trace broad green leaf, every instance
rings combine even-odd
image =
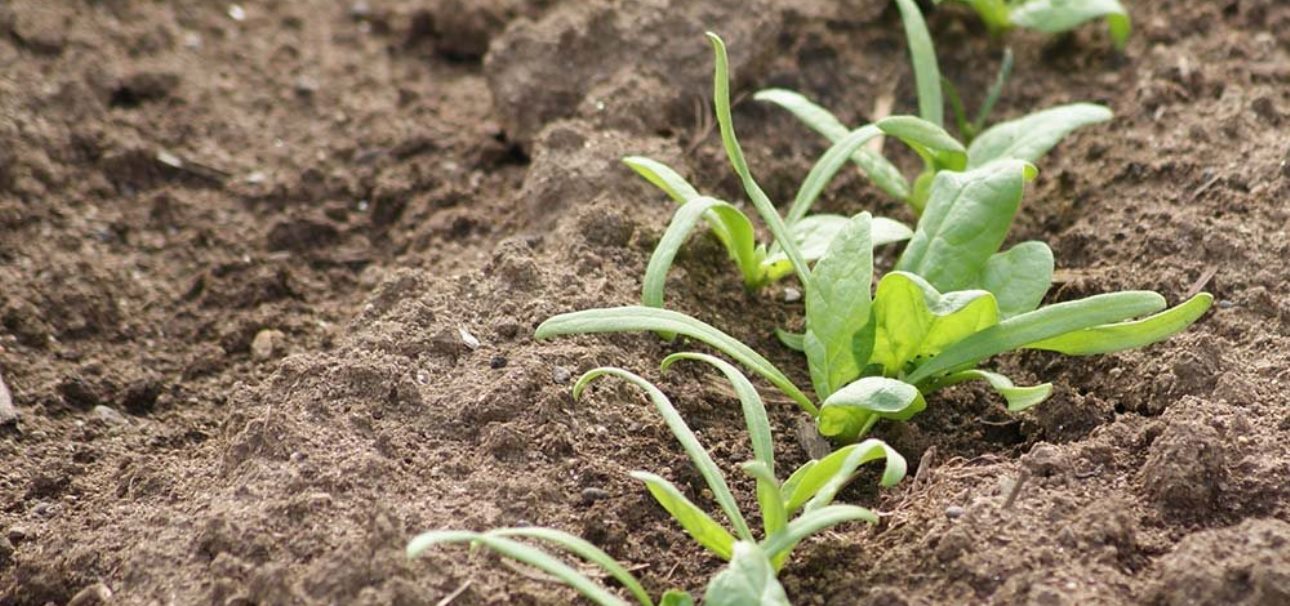
[[[1201,317],[1210,308],[1213,298],[1209,293],[1200,293],[1175,307],[1143,319],[1087,328],[1026,344],[1024,348],[1056,351],[1067,355],[1080,356],[1108,353],[1142,347],[1161,341],[1185,329]]]
[[[696,542],[724,560],[728,560],[732,557],[735,537],[687,498],[670,482],[654,474],[637,471],[629,474],[634,478],[645,483],[649,491],[656,500]]]
[[[966,151],[962,144],[940,126],[914,116],[892,116],[878,121],[877,126],[883,133],[896,137],[909,145],[922,155],[934,161],[937,167],[957,171],[963,170],[967,164]]]
[[[1008,0],[960,0],[973,8],[982,19],[991,33],[996,34],[1010,28]],[[938,4],[943,0],[933,0]]]
[[[800,352],[804,351],[804,334],[791,332],[783,329],[776,328],[775,331],[776,336],[782,344],[791,349]]]
[[[775,571],[767,554],[756,545],[748,542],[740,542],[734,546],[734,554],[730,564],[713,578],[706,589],[703,604],[707,606],[786,606],[790,605],[784,590],[777,579]]]
[[[978,288],[987,262],[1004,241],[1022,197],[1027,165],[1019,161],[1002,161],[967,172],[942,171],[936,174],[931,187],[928,203],[910,241],[896,266],[897,270],[918,274],[942,293]]]
[[[642,304],[651,307],[663,307],[666,278],[677,253],[701,218],[711,214],[722,225],[730,240],[727,246],[727,251],[743,273],[745,284],[756,285],[760,280],[761,271],[755,248],[755,235],[752,225],[739,210],[725,202],[708,197],[699,196],[680,206],[676,211],[670,224],[654,250],[645,273],[642,290]]]
[[[1058,33],[1071,30],[1088,21],[1101,17],[1106,18],[1112,39],[1118,49],[1122,51],[1131,32],[1131,23],[1128,13],[1118,0],[1027,0],[1011,10],[1011,21],[1016,25],[1049,33]]]
[[[758,392],[749,380],[735,367],[722,359],[702,353],[684,352],[669,355],[661,362],[661,369],[666,370],[677,360],[692,360],[704,362],[716,368],[723,373],[731,384],[740,402],[755,459],[764,464],[773,477],[775,468],[774,457],[774,448],[770,424],[764,404]]]
[[[736,173],[740,178],[746,192],[774,237],[775,241],[782,247],[790,260],[804,288],[810,291],[811,285],[810,269],[792,240],[786,224],[771,201],[752,176],[741,148],[734,132],[730,106],[728,59],[724,42],[714,33],[708,32],[707,36],[714,50],[714,106],[724,148]]]
[[[536,330],[535,336],[538,340],[564,335],[621,332],[656,331],[677,333],[707,344],[726,354],[755,373],[765,378],[791,398],[804,410],[813,416],[818,412],[811,400],[802,392],[777,368],[754,350],[712,326],[684,314],[668,310],[639,306],[620,307],[587,310],[557,315],[543,322]]]
[[[776,104],[790,112],[807,126],[822,135],[835,145],[851,131],[829,111],[812,102],[797,92],[781,89],[767,89],[754,94],[755,100]],[[851,160],[882,190],[895,198],[904,199],[909,195],[909,186],[899,169],[878,152],[865,148],[860,148],[851,156]]]
[[[875,342],[869,362],[882,365],[886,376],[899,376],[907,364],[915,359],[935,356],[948,346],[997,323],[998,311],[994,296],[984,290],[958,291],[943,295],[919,276],[897,271],[888,274],[879,282],[873,304],[876,327]]]
[[[1000,317],[1004,319],[1034,310],[1040,305],[1051,284],[1054,270],[1054,259],[1050,248],[1043,242],[1029,241],[1018,244],[1006,251],[992,255],[987,261],[981,278],[980,287],[994,294],[998,304]]]
[[[921,12],[914,0],[895,0],[901,15],[912,60],[920,109],[919,114],[923,119],[938,126],[943,126],[943,101],[940,83],[941,78],[932,41]]]
[[[925,409],[926,404],[922,395],[914,385],[895,379],[874,376],[859,379],[843,387],[823,402],[816,424],[822,436],[851,440],[862,436],[881,418],[904,421]]]
[[[1091,296],[1083,299],[1055,304],[1013,317],[964,339],[946,349],[938,356],[921,365],[906,377],[907,382],[917,384],[945,373],[965,369],[989,357],[1064,334],[1155,312],[1165,307],[1165,300],[1158,294],[1147,291],[1128,291]]]
[[[882,486],[889,487],[899,482],[906,474],[907,464],[905,458],[881,440],[869,439],[857,444],[849,445],[835,451],[825,458],[811,462],[793,484],[791,493],[786,492],[785,510],[791,515],[804,506],[810,511],[829,505],[839,492],[851,479],[862,464],[884,458],[886,463],[881,482]]]
[[[981,380],[987,382],[994,391],[1004,397],[1009,411],[1018,412],[1023,411],[1046,400],[1052,392],[1052,384],[1048,383],[1026,387],[1016,387],[1008,377],[1001,374],[977,369],[972,369],[951,374],[938,383],[938,388],[970,380]]]
[[[601,606],[626,606],[625,602],[607,589],[543,550],[509,539],[484,533],[461,531],[431,531],[415,537],[407,547],[408,557],[416,557],[431,546],[447,543],[478,543],[504,556],[546,572],[577,591],[592,602]],[[649,601],[641,602],[648,605]]]
[[[816,214],[807,216],[792,225],[790,229],[798,243],[804,258],[809,263],[816,261],[827,252],[828,247],[840,231],[850,222],[851,218],[834,214]],[[913,232],[909,227],[895,220],[879,217],[871,218],[871,245],[876,247],[910,239]],[[768,281],[775,281],[792,272],[792,268],[786,256],[778,247],[772,247],[763,262],[763,267]]]
[[[489,531],[488,535],[504,537],[522,537],[538,539],[552,543],[577,556],[602,568],[630,591],[641,604],[650,605],[652,601],[648,593],[628,570],[603,551],[591,543],[577,536],[555,529],[539,527],[523,527],[521,528],[506,528]]]
[[[662,163],[643,156],[630,156],[623,158],[623,163],[649,182],[657,187],[679,204],[684,204],[689,201],[700,196],[699,192],[683,177],[670,167]]]
[[[847,505],[831,505],[804,514],[791,522],[785,530],[769,537],[762,542],[764,552],[773,555],[789,552],[802,540],[821,531],[843,523],[854,521],[863,521],[873,524],[878,524],[878,516],[868,509]]]
[[[996,161],[1005,160],[1019,160],[1035,163],[1070,133],[1081,127],[1110,120],[1113,116],[1112,112],[1104,106],[1088,103],[1076,103],[1056,107],[1033,113],[1018,119],[999,123],[987,129],[973,140],[967,151],[969,168],[977,168]]]
[[[862,148],[865,143],[882,134],[878,127],[870,124],[852,131],[831,146],[815,164],[802,183],[785,218],[786,224],[791,225],[805,217],[811,207],[836,174],[852,155]]]
[[[869,320],[870,294],[872,267],[871,225],[868,213],[861,213],[855,217],[833,241],[829,249],[816,265],[813,272],[814,288],[807,288],[805,295],[806,332],[803,343],[817,397],[824,399],[837,388],[859,375],[860,367],[852,350],[852,338]]]
[[[678,590],[667,590],[660,599],[659,606],[694,606],[694,601],[692,596],[686,592]]]
[[[781,493],[784,495],[792,495],[797,492],[798,487],[805,477],[809,475],[814,466],[818,464],[820,460],[810,459],[791,474],[787,480],[781,486]]]
[[[743,464],[742,469],[755,479],[757,499],[762,515],[765,535],[769,536],[783,529],[787,523],[787,513],[784,508],[784,499],[778,481],[773,472],[761,461],[751,461]],[[783,562],[774,562],[777,568]]]
[[[575,384],[572,391],[576,400],[590,381],[602,375],[612,375],[628,381],[644,390],[700,474],[705,480],[714,497],[734,527],[738,536],[746,540],[751,540],[752,534],[722,473],[703,446],[667,397],[654,385],[636,374],[614,367],[602,367],[588,371]]]

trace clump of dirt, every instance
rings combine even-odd
[[[730,476],[742,505],[755,507],[754,487],[733,469],[752,456],[736,404],[717,376],[698,364],[655,371],[660,358],[689,345],[637,334],[533,341],[534,326],[559,311],[635,303],[641,274],[674,206],[618,161],[625,154],[645,154],[674,166],[703,190],[737,203],[743,197],[705,112],[711,54],[700,33],[715,29],[729,42],[737,80],[735,119],[751,165],[773,199],[788,200],[825,143],[783,113],[742,99],[767,85],[800,89],[855,126],[873,117],[876,99],[889,93],[902,113],[916,106],[897,14],[886,2],[498,1],[369,0],[314,6],[280,3],[186,6],[124,1],[75,7],[24,1],[0,7],[0,60],[13,71],[0,94],[0,374],[13,402],[0,416],[0,606],[92,600],[109,590],[118,603],[428,604],[569,603],[572,591],[496,564],[496,557],[447,548],[411,562],[401,550],[422,529],[550,524],[589,539],[629,565],[655,594],[673,586],[697,590],[717,567],[626,474],[640,468],[672,478],[696,502],[708,503],[701,480],[650,405],[630,386],[604,378],[574,402],[570,382],[594,366],[619,365],[658,381]],[[1082,131],[1044,160],[1013,237],[1051,241],[1060,269],[1050,301],[1113,290],[1150,287],[1175,302],[1202,288],[1217,294],[1216,310],[1186,334],[1142,350],[1077,360],[1034,351],[996,362],[1017,379],[1054,381],[1055,397],[1034,411],[1011,416],[988,390],[965,385],[936,396],[914,424],[881,426],[878,432],[912,461],[908,480],[882,491],[865,474],[843,498],[884,513],[879,527],[844,527],[802,545],[782,577],[795,603],[1280,603],[1288,598],[1289,430],[1290,307],[1285,303],[1290,149],[1278,134],[1290,114],[1290,9],[1272,0],[1223,4],[1167,2],[1131,7],[1138,30],[1121,56],[1097,26],[1059,37],[1011,33],[1018,68],[1000,106],[1000,117],[1075,99],[1105,102],[1118,113],[1113,124]],[[748,295],[714,239],[693,237],[668,279],[668,301],[749,343],[806,385],[802,361],[772,335],[802,315],[778,288]],[[945,72],[973,102],[988,86],[1001,48],[961,6],[930,15]],[[826,193],[821,209],[914,217],[850,172]],[[767,390],[779,459],[786,468],[806,461],[793,405]]]

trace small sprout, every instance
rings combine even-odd
[[[1123,50],[1131,31],[1131,22],[1127,11],[1118,0],[956,0],[971,7],[981,18],[992,33],[999,34],[1015,27],[1021,27],[1047,33],[1060,33],[1072,30],[1087,22],[1101,18],[1105,18],[1113,42],[1118,50]],[[939,4],[945,0],[933,0]]]

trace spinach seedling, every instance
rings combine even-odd
[[[640,306],[581,311],[552,317],[537,328],[538,339],[565,334],[654,330],[682,334],[716,348],[776,386],[816,419],[822,434],[848,441],[862,437],[880,419],[907,420],[925,407],[924,395],[958,382],[983,379],[1018,412],[1043,401],[1052,386],[1018,387],[1001,375],[976,368],[988,358],[1017,349],[1048,350],[1075,356],[1101,354],[1145,346],[1165,339],[1187,328],[1209,309],[1213,296],[1203,292],[1168,310],[1161,295],[1144,291],[1111,293],[1039,307],[1052,282],[1053,255],[1043,242],[1024,242],[1000,251],[1034,166],[1009,159],[964,172],[938,173],[929,191],[929,204],[897,266],[873,287],[872,226],[867,212],[852,218],[807,275],[804,335],[780,333],[784,343],[804,352],[816,399],[812,399],[763,356],[712,326],[678,312]]]
[[[923,169],[911,186],[889,162],[870,150],[860,150],[850,158],[882,191],[907,202],[918,214],[924,210],[932,178],[941,171],[957,171],[983,166],[994,161],[1013,160],[1035,163],[1071,132],[1081,127],[1109,120],[1113,116],[1109,109],[1096,104],[1078,103],[1057,106],[985,129],[985,122],[998,97],[1011,70],[1011,53],[1005,53],[1003,65],[975,120],[969,122],[957,91],[941,76],[934,48],[922,14],[912,0],[896,0],[903,22],[914,71],[920,118],[925,123],[941,128],[947,94],[961,134],[969,144],[964,156],[911,146],[923,160]],[[835,144],[845,136],[847,129],[832,113],[797,92],[781,89],[769,89],[758,92],[753,98],[780,106]],[[901,132],[893,123],[883,132]],[[888,118],[906,123],[908,118]]]
[[[741,403],[755,459],[743,465],[741,469],[755,480],[764,538],[757,542],[727,483],[726,478],[668,398],[654,384],[631,372],[611,367],[595,368],[582,376],[572,390],[577,399],[591,380],[608,374],[628,381],[643,389],[704,480],[732,528],[733,533],[684,495],[673,483],[657,475],[639,470],[631,475],[644,483],[655,499],[697,543],[721,559],[733,561],[740,543],[757,546],[771,562],[773,571],[780,570],[799,541],[832,526],[851,521],[877,523],[878,517],[870,510],[856,506],[832,504],[839,491],[853,480],[860,465],[880,458],[886,460],[881,485],[890,487],[905,477],[906,460],[884,443],[873,439],[844,447],[821,459],[809,461],[781,482],[776,473],[771,431],[764,405],[752,383],[735,367],[722,359],[699,353],[677,353],[662,361],[664,370],[679,359],[706,362],[721,371],[731,383]]]
[[[1020,27],[1048,33],[1060,33],[1072,30],[1087,22],[1102,18],[1106,20],[1111,38],[1118,50],[1123,50],[1131,31],[1131,22],[1127,11],[1118,0],[953,0],[971,7],[980,17],[992,34],[1001,34],[1015,27]],[[932,0],[939,5],[946,0]]]

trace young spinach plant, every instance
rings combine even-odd
[[[992,34],[1001,34],[1015,27],[1020,27],[1048,33],[1060,33],[1072,30],[1087,22],[1102,18],[1106,20],[1111,38],[1118,50],[1123,50],[1131,31],[1131,22],[1127,11],[1118,0],[953,0],[971,7],[980,17]],[[932,0],[939,5],[946,0]]]
[[[958,125],[958,131],[968,144],[965,155],[931,153],[912,145],[923,161],[923,169],[911,186],[897,170],[870,149],[853,153],[852,160],[882,191],[907,202],[918,214],[923,211],[932,179],[941,171],[956,171],[980,167],[995,161],[1018,160],[1035,163],[1071,132],[1081,127],[1109,120],[1113,116],[1109,109],[1096,104],[1078,103],[1057,106],[985,129],[985,122],[996,101],[1011,70],[1011,54],[1006,52],[1002,68],[974,121],[968,122],[958,91],[941,76],[934,47],[921,12],[912,0],[897,0],[912,61],[921,121],[942,127],[947,95]],[[809,127],[836,144],[847,132],[846,126],[830,112],[797,92],[781,89],[769,89],[756,93],[755,99],[777,105],[788,111]],[[886,131],[899,131],[889,127]]]

